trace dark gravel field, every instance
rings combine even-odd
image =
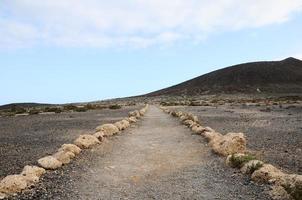
[[[174,107],[173,109],[194,113],[198,116],[203,126],[208,126],[223,134],[230,132],[243,132],[247,136],[248,142],[248,148],[258,154],[260,158],[272,164],[277,166],[285,171],[301,174],[302,172],[302,105],[297,104],[295,105],[284,105],[280,108],[279,106],[270,106],[268,110],[265,106],[245,105],[224,105],[216,107],[200,106]]]
[[[36,160],[46,155],[54,153],[63,143],[70,143],[80,134],[92,132],[97,125],[114,122],[128,116],[128,112],[141,107],[142,106],[130,106],[115,110],[106,109],[102,110],[93,110],[81,113],[79,112],[74,112],[55,114],[22,116],[14,117],[1,117],[0,120],[0,169],[0,179],[9,174],[19,173],[25,165],[31,164],[35,164]]]

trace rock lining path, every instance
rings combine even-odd
[[[29,197],[43,199],[132,199],[244,199],[269,199],[266,186],[262,186],[256,185],[249,181],[247,177],[224,165],[223,159],[212,153],[201,136],[193,135],[191,131],[183,126],[175,119],[165,114],[155,106],[150,106],[146,115],[137,127],[129,129],[114,137],[98,147],[90,151],[86,152],[82,155],[70,165],[63,168],[61,172],[51,173],[46,176],[37,189],[29,194],[24,194],[17,198],[29,199]]]

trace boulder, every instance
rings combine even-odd
[[[84,149],[89,148],[94,145],[99,144],[100,144],[100,141],[95,136],[87,134],[83,135],[80,135],[74,142],[74,144],[78,146],[79,148]]]
[[[121,122],[125,129],[126,128],[130,127],[130,125],[129,121],[128,121],[124,119],[124,120],[121,121]]]
[[[101,131],[96,132],[93,136],[95,136],[101,143],[104,139],[104,133]]]
[[[106,136],[111,136],[118,133],[119,131],[118,127],[114,126],[116,125],[110,124],[106,124],[99,126],[95,129],[98,131],[102,131],[105,135]]]
[[[194,122],[198,122],[198,117],[190,113],[187,114],[188,119],[194,121]]]
[[[114,124],[120,131],[125,129],[125,128],[122,122],[120,121],[116,122]]]
[[[22,175],[10,175],[1,180],[0,185],[0,193],[2,193],[2,196],[11,195],[15,194],[22,191],[23,190],[27,188],[27,182],[24,176]]]
[[[136,123],[137,121],[138,120],[134,117],[129,117],[128,120],[130,123]]]
[[[281,183],[284,188],[287,192],[289,194],[295,199],[302,199],[302,175],[292,174],[288,175],[285,175],[284,179],[286,180],[282,183]]]
[[[173,117],[178,117],[177,112],[176,111],[172,111],[171,114]]]
[[[195,124],[194,121],[190,120],[186,120],[182,122],[184,123],[183,124],[188,127],[190,127],[194,125]]]
[[[201,134],[203,136],[210,142],[217,139],[222,137],[222,134],[219,133],[209,127],[206,127]]]
[[[182,115],[181,114],[180,119],[182,122],[188,120],[188,117],[186,115]]]
[[[44,157],[38,160],[38,164],[45,169],[48,169],[53,170],[61,167],[62,166],[62,162],[58,160],[52,156],[48,156]]]
[[[243,133],[229,133],[227,134],[222,136],[218,134],[210,136],[212,138],[210,142],[210,146],[212,146],[213,151],[218,154],[223,156],[227,156],[231,154],[240,153],[244,153],[246,150],[246,141],[245,137]]]
[[[39,181],[39,179],[46,171],[45,169],[40,167],[34,166],[28,166],[28,165],[24,167],[21,173],[22,176],[24,176],[24,178],[27,182],[28,185],[31,185]]]
[[[178,115],[176,116],[180,118],[183,114],[183,112],[179,111],[175,114]]]
[[[141,116],[144,116],[145,112],[145,110],[141,109],[139,112]],[[171,111],[166,112],[169,113]]]
[[[134,110],[136,111],[129,112],[129,117],[131,117],[140,118],[140,114],[138,110]]]
[[[282,186],[278,185],[274,184],[276,185],[272,185],[270,191],[268,191],[268,193],[270,196],[272,200],[293,200],[293,199],[287,191]],[[296,198],[296,199],[300,200],[297,198]]]
[[[60,161],[61,162],[63,163],[61,164],[67,164],[71,162],[71,158],[72,160],[75,156],[75,154],[69,151],[60,151],[56,152],[54,155],[53,153],[53,157]]]
[[[63,144],[59,150],[57,151],[69,151],[75,154],[76,155],[78,155],[81,151],[81,149],[77,146],[73,144]]]
[[[261,168],[253,172],[251,179],[256,182],[265,183],[272,183],[270,182],[279,183],[284,183],[285,174],[283,172],[272,165],[270,164],[264,164]]]
[[[8,197],[7,196],[5,193],[0,192],[0,199],[4,199]]]
[[[40,177],[47,172],[46,171],[44,168],[43,168],[36,166],[30,166],[28,165],[24,167],[21,173],[21,175],[26,176],[33,175],[39,177]]]
[[[197,134],[201,134],[205,129],[205,128],[197,124],[193,125],[195,126],[191,126],[193,127],[191,128],[193,132]]]

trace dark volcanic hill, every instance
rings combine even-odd
[[[147,94],[146,96],[171,95],[193,95],[208,94],[231,93],[302,93],[302,61],[294,58],[288,58],[281,61],[275,61],[255,62],[236,65],[215,71],[198,77],[171,87]]]

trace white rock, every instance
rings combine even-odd
[[[195,124],[196,125],[192,126],[192,131],[197,134],[201,134],[205,129],[205,128],[199,125]]]
[[[73,144],[63,144],[59,150],[57,151],[69,151],[75,154],[76,155],[78,155],[81,151],[81,149],[77,146]]]
[[[72,160],[75,156],[75,154],[69,151],[60,151],[56,152],[54,155],[53,153],[53,157],[60,161],[61,162],[63,163],[61,164],[67,164],[71,162],[71,158]]]
[[[134,117],[129,117],[128,120],[130,123],[136,123],[137,121],[138,120]]]
[[[251,177],[253,181],[265,183],[275,182],[280,183],[284,182],[285,175],[283,172],[272,165],[270,164],[264,164],[262,167],[254,172]]]
[[[118,127],[114,126],[116,125],[110,124],[106,124],[99,126],[95,129],[98,131],[102,131],[105,135],[106,136],[111,136],[118,133],[119,131]]]
[[[104,133],[101,131],[96,132],[94,135],[97,139],[98,137],[98,139],[101,143],[104,139]]]
[[[121,131],[125,129],[125,128],[121,121],[117,121],[119,122],[115,122],[114,125]]]
[[[52,156],[48,156],[44,157],[38,160],[39,165],[45,169],[49,169],[53,170],[61,167],[62,166],[62,162],[61,162]]]
[[[83,135],[80,135],[74,142],[74,144],[78,146],[79,148],[84,149],[89,148],[94,145],[99,144],[100,144],[100,141],[95,136],[87,134]]]
[[[134,110],[136,111],[129,112],[129,117],[131,117],[140,118],[140,114],[138,110]]]
[[[4,199],[7,198],[7,195],[1,192],[0,193],[0,199]]]
[[[130,125],[129,121],[128,121],[124,119],[124,120],[121,121],[121,122],[125,129],[126,128],[130,127]]]
[[[0,185],[0,193],[8,195],[12,195],[16,193],[20,192],[28,187],[27,182],[23,175],[10,175],[1,180]]]
[[[188,127],[190,127],[194,125],[195,124],[194,121],[190,120],[186,120],[182,122],[184,123],[183,124]]]
[[[24,176],[24,178],[27,182],[28,185],[30,185],[39,181],[39,179],[46,171],[45,169],[37,166],[28,166],[28,165],[24,167],[21,173],[22,176]]]
[[[246,150],[246,139],[243,133],[228,133],[228,134],[221,136],[214,136],[214,137],[210,142],[210,147],[211,145],[214,152],[223,156],[227,156],[231,154],[240,153],[244,153]]]

